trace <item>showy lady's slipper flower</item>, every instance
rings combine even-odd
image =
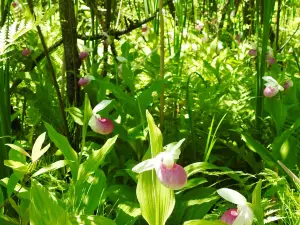
[[[221,218],[222,221],[230,225],[252,225],[254,216],[251,208],[248,204],[246,198],[238,192],[234,190],[226,188],[222,188],[218,190],[217,191],[217,192],[221,197],[230,202],[237,205],[237,209],[233,209],[227,210]]]
[[[278,93],[279,90],[282,91],[285,89],[280,85],[278,83],[275,79],[270,76],[264,76],[263,78],[266,82],[265,84],[266,88],[264,90],[264,96],[270,98],[274,96]]]
[[[184,140],[184,138],[177,143],[172,143],[164,147],[165,152],[161,152],[154,158],[146,160],[136,165],[132,170],[137,173],[141,173],[150,170],[155,169],[157,177],[164,186],[171,189],[176,190],[180,189],[184,187],[187,181],[187,175],[184,168],[173,161],[179,159],[180,152],[180,147]]]
[[[80,87],[88,85],[92,80],[96,80],[95,79],[93,76],[88,75],[84,76],[84,77],[79,79],[78,84]]]
[[[87,51],[83,51],[79,53],[79,57],[81,61],[85,60],[88,56],[88,52]]]
[[[286,80],[284,83],[284,89],[286,90],[293,86],[293,81],[291,80]]]
[[[93,114],[89,121],[88,125],[89,125],[94,132],[105,135],[108,134],[112,133],[114,126],[113,122],[109,119],[107,118],[101,118],[97,113],[102,110],[109,104],[111,103],[111,100],[104,100],[99,103],[99,104],[95,106],[93,110]]]

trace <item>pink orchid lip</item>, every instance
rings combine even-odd
[[[256,56],[257,54],[257,50],[253,49],[250,49],[248,53],[250,56]]]
[[[269,98],[274,97],[277,93],[277,92],[276,88],[273,88],[269,86],[267,86],[264,90],[264,96]]]
[[[85,59],[88,57],[88,52],[86,51],[82,51],[84,52],[80,52],[79,55],[80,60],[84,60]]]
[[[238,210],[236,208],[233,208],[229,209],[222,215],[221,220],[226,223],[230,225],[232,225],[238,216]]]
[[[114,126],[113,122],[110,119],[106,118],[97,118],[97,122],[95,127],[92,127],[92,129],[96,132],[104,135],[109,134],[113,132]]]
[[[161,163],[159,168],[156,169],[157,176],[160,181],[164,186],[173,190],[178,190],[184,187],[187,181],[187,175],[183,167],[175,163],[174,163],[173,167],[169,168],[165,165],[162,163]]]
[[[31,53],[30,49],[26,48],[22,51],[22,56],[29,56]]]
[[[82,78],[80,78],[78,82],[78,85],[81,86],[85,86],[89,84],[90,82],[90,80],[88,78],[84,77]]]

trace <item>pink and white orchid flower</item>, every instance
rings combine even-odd
[[[187,181],[187,175],[184,168],[173,161],[179,159],[180,152],[180,147],[184,140],[183,139],[176,143],[171,143],[164,147],[165,152],[160,152],[157,156],[151,159],[146,160],[136,165],[132,170],[137,173],[141,173],[150,170],[155,169],[157,177],[164,186],[171,189],[176,190],[180,189],[184,187]]]
[[[112,121],[110,119],[106,118],[101,118],[97,113],[102,110],[108,105],[111,103],[111,100],[104,100],[99,103],[99,104],[95,106],[93,110],[93,114],[89,121],[88,125],[89,125],[94,132],[99,133],[104,135],[109,134],[113,131],[114,127],[114,125]]]
[[[264,96],[267,97],[271,98],[271,97],[275,96],[278,92],[279,90],[282,91],[285,89],[280,85],[279,84],[275,79],[270,76],[264,76],[263,79],[264,80],[267,82],[265,84],[266,88],[264,90]]]
[[[222,221],[228,223],[226,224],[235,225],[252,225],[254,217],[254,216],[253,212],[251,208],[248,204],[246,198],[238,192],[234,190],[226,188],[222,188],[218,190],[217,191],[217,192],[221,197],[230,202],[237,205],[237,210],[233,210],[237,213],[233,213],[233,212],[232,208],[231,211],[227,210],[221,218]]]
[[[95,79],[94,77],[90,75],[87,75],[79,79],[78,84],[80,87],[88,85],[92,80],[96,80]]]

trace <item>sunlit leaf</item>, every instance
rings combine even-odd
[[[60,160],[58,161],[57,161],[51,164],[40,169],[31,176],[34,177],[35,177],[47,172],[53,171],[66,166],[68,163],[68,161],[66,160]]]
[[[174,192],[170,189],[163,186],[158,179],[154,170],[150,171],[147,171],[140,174],[139,175],[137,187],[137,194],[138,200],[140,204],[142,215],[149,224],[150,225],[164,225],[166,221],[172,212],[174,208],[175,203]],[[162,135],[159,129],[155,124],[151,115],[147,110],[146,114],[148,123],[150,137],[151,153],[152,157],[154,157],[163,150],[162,141]]]

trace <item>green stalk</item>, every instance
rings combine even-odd
[[[8,159],[8,154],[9,148],[4,144],[9,143],[10,143],[10,135],[11,127],[10,120],[11,122],[10,113],[10,106],[9,85],[9,72],[8,68],[9,64],[8,59],[6,64],[5,66],[2,62],[0,65],[1,69],[0,80],[0,107],[1,105],[0,114],[0,179],[1,179],[8,176],[9,172],[8,167],[4,166],[3,160]]]
[[[259,41],[261,36],[260,25],[258,20],[259,16],[259,1],[257,0],[256,3],[257,3],[256,7],[257,11],[257,19],[256,24],[258,31],[258,45],[257,47],[261,46],[262,50],[261,57],[260,59],[259,51],[256,52],[258,52],[257,59],[257,89],[256,116],[256,127],[259,131],[259,119],[262,118],[263,112],[263,89],[262,78],[264,75],[266,68],[266,56],[269,37],[270,25],[271,20],[274,9],[274,5],[275,1],[273,0],[269,0],[264,2],[263,17],[263,31],[262,42],[260,46],[260,41]]]
[[[163,5],[163,1],[161,0],[159,0],[159,9],[160,27],[160,77],[163,81],[164,77],[164,20],[162,11]],[[163,132],[164,122],[164,85],[163,83],[160,99],[160,128]]]

